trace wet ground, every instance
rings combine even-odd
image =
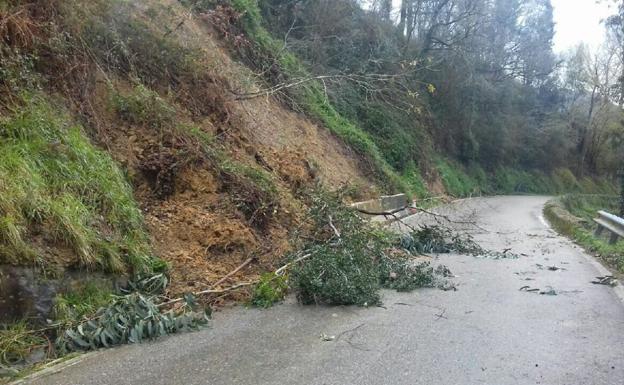
[[[150,384],[154,385],[233,384],[452,384],[462,385],[481,384],[568,384],[615,385],[624,383],[624,307],[620,298],[621,289],[589,283],[606,271],[583,251],[551,230],[540,215],[546,197],[496,197],[461,201],[439,212],[452,216],[457,226],[472,233],[481,245],[490,249],[516,254],[520,258],[496,259],[457,255],[439,256],[438,261],[449,266],[456,277],[457,292],[425,289],[409,293],[383,292],[384,307],[373,308],[300,306],[291,301],[268,310],[237,308],[217,313],[212,328],[198,332],[173,336],[156,342],[130,346],[94,353],[60,371],[26,382],[39,385],[68,384]],[[445,221],[444,217],[418,216],[407,219],[411,223]]]

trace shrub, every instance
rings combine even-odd
[[[143,84],[138,84],[130,94],[126,95],[116,92],[113,93],[112,102],[115,109],[121,118],[132,124],[137,124],[142,125],[156,129],[167,128],[174,126],[176,112],[174,108],[164,100],[155,92],[147,88]]]
[[[284,299],[288,288],[288,279],[284,276],[279,276],[273,273],[266,273],[261,276],[260,282],[255,287],[251,301],[252,306],[267,308]]]
[[[297,293],[298,299],[303,303],[323,303],[335,305],[348,304],[367,306],[378,304],[380,300],[379,290],[383,287],[399,290],[412,290],[419,287],[436,286],[440,282],[437,272],[426,265],[416,264],[411,260],[412,254],[408,248],[402,247],[398,235],[364,221],[352,209],[341,204],[339,195],[314,192],[309,213],[313,230],[306,238],[314,240],[303,247],[303,252],[311,255],[304,263],[295,266],[291,274],[292,287]]]
[[[72,325],[59,336],[56,343],[61,353],[65,352],[85,350],[92,350],[102,347],[107,347],[127,343],[138,343],[144,340],[152,339],[181,331],[187,331],[195,329],[207,323],[209,319],[209,313],[197,311],[193,297],[187,295],[185,304],[180,308],[163,312],[158,307],[151,299],[139,293],[134,293],[125,296],[115,297],[112,303],[106,307],[101,308],[94,316],[76,325]]]

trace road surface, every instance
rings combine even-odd
[[[236,308],[217,313],[211,328],[199,332],[177,335],[154,342],[97,352],[58,372],[25,382],[38,385],[99,384],[123,385],[266,384],[452,384],[463,385],[482,384],[613,385],[624,384],[624,308],[616,290],[606,286],[592,285],[590,281],[604,271],[584,252],[550,230],[540,214],[546,197],[496,197],[463,201],[456,204],[454,215],[467,217],[471,212],[479,227],[466,225],[484,247],[499,250],[510,248],[512,252],[523,255],[518,259],[493,260],[457,255],[440,256],[439,261],[449,266],[454,273],[458,292],[425,289],[410,293],[383,292],[384,308],[330,307],[301,306],[291,302],[266,310]],[[526,285],[544,290],[552,288],[559,294],[554,296],[529,293],[518,289]],[[536,265],[564,267],[558,271],[542,270]],[[334,341],[322,341],[321,334],[335,337]]]

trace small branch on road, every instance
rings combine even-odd
[[[448,319],[444,314],[446,313],[446,309],[443,309],[441,313],[439,314],[435,314],[436,318],[437,317],[436,321],[440,320],[441,319],[445,319],[449,320]]]
[[[370,349],[368,349],[352,342],[352,339],[354,335],[353,333],[364,326],[366,325],[363,323],[351,329],[346,330],[338,334],[335,339],[336,342],[339,341],[342,336],[348,333],[351,333],[348,338],[344,339],[345,342],[350,346],[356,349],[363,351],[370,351]]]

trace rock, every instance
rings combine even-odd
[[[105,274],[74,270],[66,270],[58,273],[53,277],[47,276],[40,270],[35,268],[4,265],[0,265],[0,322],[10,322],[16,319],[31,318],[38,319],[42,324],[51,315],[57,294],[74,291],[84,286],[88,283],[94,283],[103,287],[111,287],[114,291],[127,286],[127,278],[109,276]]]

